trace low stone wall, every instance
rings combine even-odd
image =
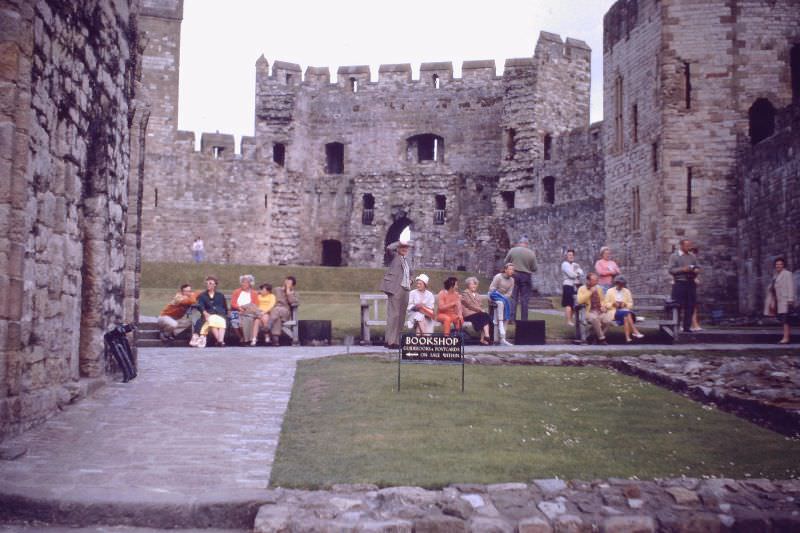
[[[381,489],[371,485],[340,485],[327,491],[271,490],[268,495],[270,502],[259,509],[255,522],[254,532],[312,532],[332,531],[387,532],[512,532],[527,533],[603,531],[608,533],[670,531],[797,531],[800,527],[800,515],[797,501],[800,497],[800,480],[783,481],[681,478],[653,481],[618,479],[567,482],[559,479],[541,479],[526,483],[511,483],[491,485],[455,485],[435,491],[414,487],[396,487]]]

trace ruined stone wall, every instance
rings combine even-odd
[[[0,199],[3,233],[0,237],[0,282],[3,294],[0,321],[0,439],[39,422],[87,389],[80,377],[99,378],[112,371],[103,355],[103,330],[124,318],[125,278],[131,271],[125,257],[130,136],[136,53],[135,2],[97,0],[78,4],[42,0],[37,2],[0,2],[0,80],[0,165],[3,169]]]
[[[658,2],[632,0],[617,2],[605,16],[604,27],[604,90],[605,196],[606,202],[605,223],[607,242],[634,292],[660,294],[668,290],[668,278],[664,270],[667,254],[671,251],[672,235],[664,225],[663,197],[669,189],[664,183],[666,161],[662,161],[662,109],[664,98],[659,89],[662,40],[661,7]],[[635,196],[638,190],[639,222],[634,224]],[[634,104],[637,111],[637,131],[634,137]],[[620,84],[622,89],[621,108],[618,103],[617,91]],[[617,132],[621,118],[621,134]],[[593,256],[596,261],[598,249]]]
[[[731,4],[719,1],[698,2],[638,0],[620,0],[605,17],[604,72],[604,113],[609,126],[606,130],[606,202],[616,197],[627,203],[626,216],[617,217],[617,211],[606,210],[606,224],[609,240],[625,273],[630,273],[633,290],[666,293],[670,280],[666,268],[668,257],[682,238],[691,238],[700,248],[700,262],[708,267],[709,275],[702,277],[701,298],[715,308],[734,309],[737,301],[736,228],[738,195],[736,171],[736,152],[748,143],[748,109],[757,97],[767,97],[778,107],[789,102],[788,48],[797,38],[799,12],[794,1],[765,3],[753,1]],[[618,137],[617,83],[622,80],[621,146]],[[633,105],[637,106],[638,121],[634,121]],[[634,198],[638,187],[638,216]]]
[[[795,104],[781,111],[778,116],[776,134],[741,153],[738,167],[739,189],[742,193],[737,226],[737,277],[748,282],[739,284],[739,307],[741,312],[749,314],[759,314],[763,312],[763,303],[767,287],[771,280],[775,258],[784,257],[790,270],[795,271],[796,285],[800,280],[800,167],[800,106]]]

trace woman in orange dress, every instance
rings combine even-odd
[[[439,292],[437,296],[438,312],[436,319],[441,322],[443,326],[443,333],[448,336],[453,326],[457,329],[461,329],[464,321],[460,295],[457,291],[457,278],[453,277],[448,277],[444,283],[444,289]]]

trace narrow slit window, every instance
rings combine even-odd
[[[545,204],[552,205],[555,203],[555,177],[551,176],[546,176],[548,177],[543,178],[542,184],[543,188],[543,201]]]
[[[515,191],[501,191],[501,197],[507,209],[511,209],[515,207]]]
[[[264,194],[264,208],[267,209],[268,207],[268,194]]]
[[[516,153],[516,130],[512,128],[508,128],[506,131],[506,160],[514,160]]]
[[[687,167],[686,180],[686,213],[691,215],[694,211],[693,200],[692,193],[693,195],[693,171],[692,167]]]
[[[344,146],[342,143],[334,142],[325,145],[326,161],[326,174],[344,174]]]
[[[800,44],[796,44],[791,48],[790,55],[790,67],[791,73],[792,95],[793,102],[800,102]]]
[[[157,208],[158,206],[158,190],[157,186],[154,190],[154,207]]]
[[[615,81],[614,96],[614,147],[616,151],[621,151],[623,148],[623,80],[621,76],[617,76]]]
[[[546,134],[543,140],[543,144],[544,160],[552,160],[552,135]]]
[[[218,159],[221,158],[224,151],[224,147],[218,146],[213,146],[212,149],[212,155],[214,159]]]
[[[445,223],[446,201],[446,195],[436,195],[435,198],[434,221],[434,224],[438,225],[442,225]]]
[[[291,85],[292,83],[293,78],[292,75],[287,73],[285,77],[285,80],[287,85]]]
[[[285,165],[285,152],[286,148],[283,143],[273,143],[273,161],[277,164],[282,167]]]
[[[356,93],[358,92],[358,81],[356,78],[352,77],[349,79],[351,92]]]
[[[440,87],[440,78],[437,74],[433,74],[432,79],[433,86],[435,89],[439,89]]]
[[[372,225],[374,220],[374,213],[375,199],[373,195],[369,193],[367,193],[362,196],[362,225]]]
[[[632,230],[640,230],[640,194],[639,187],[634,187],[632,191]]]
[[[692,95],[691,72],[691,67],[689,62],[684,62],[684,81],[685,103],[685,109],[691,109],[692,101]]]
[[[652,155],[651,154],[652,162],[652,168],[655,173],[659,170],[659,146],[657,141],[652,143],[651,147]]]
[[[634,104],[632,107],[632,129],[633,141],[634,143],[638,142],[638,105]]]

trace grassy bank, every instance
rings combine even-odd
[[[466,370],[466,393],[460,393],[460,367],[405,365],[402,369],[402,389],[395,391],[397,364],[353,357],[300,362],[272,473],[272,486],[312,488],[338,483],[367,483],[437,487],[453,483],[493,483],[556,477],[586,479],[613,477],[699,477],[704,476],[790,478],[800,475],[800,443],[637,379],[599,368],[495,367],[469,366]]]
[[[199,289],[204,288],[204,280],[207,275],[214,274],[220,281],[220,289],[224,292],[229,293],[239,286],[239,276],[243,274],[253,274],[257,284],[265,282],[278,286],[286,276],[292,275],[297,278],[299,291],[356,293],[369,293],[378,292],[385,269],[371,268],[301,266],[243,265],[238,264],[216,265],[209,264],[149,262],[142,265],[141,287],[145,289],[175,289],[184,283],[189,283]],[[444,279],[453,274],[462,281],[472,273],[424,269],[417,272],[428,274],[431,279],[430,288],[434,293],[441,289]],[[484,290],[488,289],[489,280],[482,279],[481,284]]]

